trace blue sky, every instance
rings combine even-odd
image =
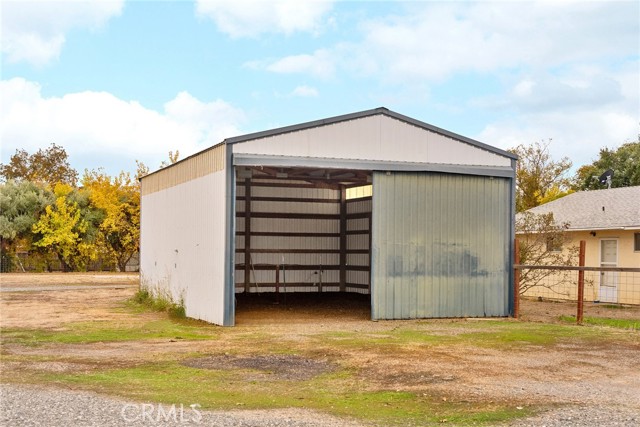
[[[640,5],[637,1],[465,2],[414,1],[410,2],[232,1],[4,1],[0,3],[2,50],[0,85],[1,161],[6,162],[19,147],[32,152],[53,142],[67,148],[72,166],[80,171],[102,167],[108,172],[134,171],[136,158],[155,170],[170,150],[179,150],[183,158],[228,137],[383,106],[403,114],[501,148],[550,139],[553,157],[569,156],[577,167],[596,158],[600,147],[614,148],[637,137],[640,127]]]

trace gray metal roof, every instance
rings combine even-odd
[[[228,138],[223,141],[223,143],[231,144],[240,143],[261,138],[318,127],[361,118],[378,115],[385,115],[423,129],[463,142],[493,153],[513,159],[519,158],[515,154],[463,136],[412,118],[395,112],[383,107],[337,116],[269,130]]]
[[[577,192],[526,211],[537,214],[553,212],[555,221],[559,223],[569,223],[569,230],[599,230],[628,228],[633,229],[640,229],[640,186]]]

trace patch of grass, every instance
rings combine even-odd
[[[609,309],[627,309],[631,308],[620,304],[603,304],[605,305],[601,305],[601,307]]]
[[[640,319],[621,319],[605,318],[587,317],[583,317],[583,324],[611,327],[613,328],[626,329],[637,331],[640,331]],[[560,316],[560,320],[571,323],[576,323],[576,316]]]
[[[35,346],[47,343],[75,344],[80,343],[126,341],[153,339],[199,340],[216,338],[219,333],[215,326],[202,326],[200,322],[178,321],[167,319],[162,319],[134,324],[118,324],[112,321],[105,321],[81,322],[68,324],[64,330],[26,329],[2,329],[2,341],[30,346]]]
[[[154,295],[145,288],[140,288],[131,299],[131,302],[145,308],[153,310],[153,311],[166,312],[173,318],[185,318],[186,314],[183,300],[177,303],[170,298],[171,297],[162,294]]]
[[[528,345],[543,346],[552,346],[567,339],[588,341],[602,339],[605,334],[597,330],[587,330],[566,325],[518,322],[507,320],[494,320],[479,322],[467,322],[462,325],[458,322],[431,324],[425,322],[389,331],[363,335],[356,332],[330,332],[318,336],[320,342],[330,342],[333,346],[353,349],[387,351],[395,352],[403,347],[422,346],[433,347],[451,345],[458,345],[511,349]]]
[[[189,368],[174,361],[88,373],[42,374],[47,381],[64,385],[116,394],[128,398],[141,401],[152,401],[170,404],[200,404],[202,409],[262,409],[295,407],[312,409],[340,416],[352,417],[390,426],[425,425],[438,425],[444,421],[455,425],[478,425],[491,424],[528,415],[530,411],[517,410],[506,405],[445,401],[441,398],[417,393],[385,390],[369,391],[348,372],[320,376],[308,381],[269,380],[247,381],[252,371],[245,369],[210,370]]]

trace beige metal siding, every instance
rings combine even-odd
[[[225,248],[226,172],[221,170],[199,177],[192,177],[181,183],[174,183],[162,189],[142,195],[141,214],[141,284],[156,295],[170,296],[175,302],[183,300],[187,316],[220,325],[224,325]]]
[[[221,144],[208,150],[199,153],[142,178],[141,192],[143,196],[182,184],[191,180],[199,178],[212,173],[224,170],[225,166],[225,155],[226,145]]]
[[[508,316],[510,226],[510,183],[509,179],[441,174],[413,173],[374,173],[373,217],[372,318],[377,319],[406,319],[410,318]]]
[[[360,160],[462,165],[511,166],[510,159],[471,145],[384,115],[377,115],[357,119],[238,143],[234,144],[234,153],[244,154],[283,155],[296,157],[329,158]]]

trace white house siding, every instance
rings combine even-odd
[[[385,115],[374,115],[317,127],[250,140],[235,144],[233,150],[235,154],[285,155],[293,157],[330,158],[394,162],[493,166],[510,167],[512,159],[413,125]]]
[[[225,249],[226,175],[224,168],[224,146],[220,146],[211,151],[190,159],[142,179],[141,226],[141,286],[148,289],[156,295],[163,295],[184,303],[187,316],[217,324],[224,324]]]

